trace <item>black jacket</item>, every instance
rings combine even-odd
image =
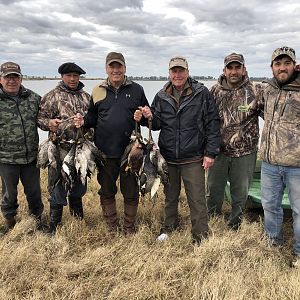
[[[133,116],[134,112],[140,106],[149,105],[142,86],[127,79],[117,91],[105,81],[93,89],[92,96],[87,114],[85,117],[85,127],[90,128],[95,128],[95,145],[109,158],[120,158],[129,142],[131,134],[135,127],[135,122]],[[144,124],[146,120],[142,119],[141,123]]]
[[[220,139],[219,122],[219,118],[215,103],[208,89],[202,84],[190,78],[188,80],[189,86],[182,95],[180,100],[180,104],[172,97],[172,85],[169,81],[156,95],[152,104],[151,108],[153,115],[153,130],[160,130],[158,145],[163,156],[168,162],[179,163],[189,162],[199,160],[205,155],[214,158],[219,152]]]

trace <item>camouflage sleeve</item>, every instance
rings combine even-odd
[[[211,157],[213,158],[217,156],[219,152],[221,139],[220,128],[220,120],[217,107],[213,96],[212,93],[207,90],[202,93],[206,102],[206,108],[204,120],[204,126],[206,138],[205,152],[205,156]]]
[[[95,128],[97,124],[98,115],[98,111],[93,99],[93,98],[91,95],[88,110],[84,117],[84,127],[87,128]]]
[[[55,98],[55,94],[51,92],[50,92],[45,95],[42,98],[40,103],[38,116],[37,121],[38,125],[42,130],[49,131],[49,126],[48,126],[50,119],[54,118],[58,115],[58,111],[57,102]]]
[[[254,83],[255,92],[257,99],[257,108],[258,114],[263,120],[264,118],[264,97],[263,99],[264,84],[260,83]]]

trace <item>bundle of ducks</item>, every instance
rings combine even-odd
[[[143,139],[141,135],[140,130],[136,127],[131,136],[131,140],[130,143],[125,150],[121,160],[121,166],[126,165],[126,170],[134,174],[137,178],[138,183],[141,195],[145,197],[145,194],[150,193],[151,200],[155,196],[161,182],[165,185],[168,184],[168,171],[167,164],[153,140],[151,132],[151,126],[149,126],[149,138],[147,139]]]
[[[48,190],[50,194],[56,185],[61,182],[66,191],[70,191],[78,178],[85,185],[87,178],[94,174],[98,166],[104,164],[105,158],[102,152],[97,148],[93,142],[84,137],[76,141],[72,140],[68,141],[67,147],[53,141],[49,138],[41,143],[39,147],[37,162],[37,167],[44,168],[48,167]]]

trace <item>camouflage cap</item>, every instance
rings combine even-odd
[[[13,62],[6,62],[2,64],[0,69],[1,74],[0,74],[3,78],[4,77],[10,74],[16,74],[20,76],[22,76],[21,69],[19,65]]]
[[[124,66],[125,66],[125,59],[123,55],[122,54],[122,53],[115,52],[111,52],[107,54],[106,59],[106,65],[108,65],[112,63],[113,62],[117,62]]]
[[[292,48],[285,46],[275,49],[272,55],[271,62],[272,62],[278,57],[282,55],[285,55],[291,58],[294,62],[296,61],[296,57],[295,50]]]
[[[171,69],[175,67],[181,67],[188,70],[188,63],[186,59],[187,58],[185,58],[181,56],[176,56],[172,58],[171,57],[169,64],[169,69]]]
[[[225,67],[229,64],[233,62],[237,62],[243,65],[245,64],[244,58],[242,54],[234,53],[230,53],[232,54],[227,55],[224,60],[224,67]]]

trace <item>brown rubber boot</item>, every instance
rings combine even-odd
[[[138,207],[138,199],[125,199],[124,202],[124,221],[123,230],[125,234],[125,235],[130,234],[134,234],[136,231],[135,225],[135,221],[137,213]]]
[[[117,231],[118,227],[118,222],[116,206],[116,202],[115,198],[101,198],[100,196],[100,201],[102,209],[103,216],[106,223],[110,231]]]

